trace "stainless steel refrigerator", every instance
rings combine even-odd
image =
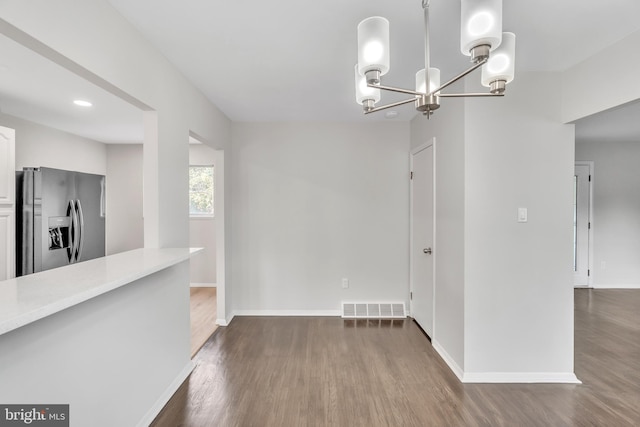
[[[105,256],[105,176],[41,167],[25,169],[16,173],[16,275],[21,276],[99,257]]]

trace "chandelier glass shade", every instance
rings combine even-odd
[[[358,71],[363,75],[367,72],[373,70],[378,70],[381,76],[388,72],[390,66],[389,47],[389,22],[386,18],[374,16],[363,20],[358,26]]]
[[[426,72],[424,68],[420,70],[416,73],[416,92],[428,93],[437,89],[440,85],[440,69],[431,67],[429,70],[429,80],[430,78],[429,90],[427,90],[426,83]]]
[[[502,0],[461,0],[460,50],[463,54],[471,57],[472,66],[444,83],[441,83],[441,74],[439,69],[430,66],[429,4],[431,0],[422,0],[424,17],[425,67],[416,73],[414,90],[381,85],[381,78],[390,70],[389,22],[386,18],[375,16],[363,20],[358,26],[358,62],[355,67],[356,99],[362,106],[366,114],[414,102],[416,109],[428,117],[440,107],[440,97],[484,97],[503,96],[507,85],[514,79],[515,63],[515,34],[502,32]],[[444,89],[474,71],[482,67],[481,84],[489,89],[488,93],[443,93]],[[411,95],[410,99],[376,107],[381,98],[381,91],[389,91]]]
[[[482,67],[481,82],[484,87],[491,87],[492,82],[502,81],[506,84],[510,83],[514,78],[515,72],[515,33],[506,32],[502,34],[502,41],[499,47],[494,50],[486,64]]]
[[[489,45],[493,49],[500,45],[502,38],[502,0],[463,0],[461,4],[461,52],[465,55],[470,56],[474,47],[481,45]]]

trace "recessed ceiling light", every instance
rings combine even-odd
[[[74,100],[73,103],[78,106],[85,107],[91,107],[93,104],[90,102],[83,100]]]

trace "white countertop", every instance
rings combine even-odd
[[[173,248],[171,249],[138,249],[38,273],[0,282],[0,335],[78,304],[188,259],[193,254],[203,249]]]

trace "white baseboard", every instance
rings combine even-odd
[[[464,371],[460,367],[455,361],[441,345],[434,339],[432,341],[432,345],[445,362],[462,383],[462,381],[464,375]]]
[[[436,340],[432,340],[432,345],[449,367],[462,383],[558,383],[579,384],[583,383],[577,379],[574,373],[556,373],[526,372],[522,373],[518,372],[465,373],[441,345]]]
[[[190,283],[190,287],[198,287],[213,288],[217,287],[217,284],[215,283]]]
[[[195,367],[194,361],[189,361],[180,373],[176,377],[169,386],[139,422],[136,427],[148,427],[154,420],[166,404],[171,398],[177,390],[191,373]]]
[[[487,372],[485,373],[464,373],[462,380],[463,383],[556,383],[583,384],[573,373],[553,372],[549,373],[541,372]]]
[[[220,318],[216,319],[216,325],[221,326],[228,326],[230,322],[233,318],[233,316],[231,316],[231,319],[227,320],[228,319]]]
[[[233,315],[242,316],[280,316],[284,317],[295,316],[333,316],[340,317],[342,314],[341,310],[236,310]]]
[[[640,289],[640,284],[607,284],[603,285],[599,284],[594,284],[593,287],[595,289]]]
[[[237,313],[233,312],[226,318],[220,318],[216,319],[216,324],[219,326],[228,326],[234,318],[236,314]]]

